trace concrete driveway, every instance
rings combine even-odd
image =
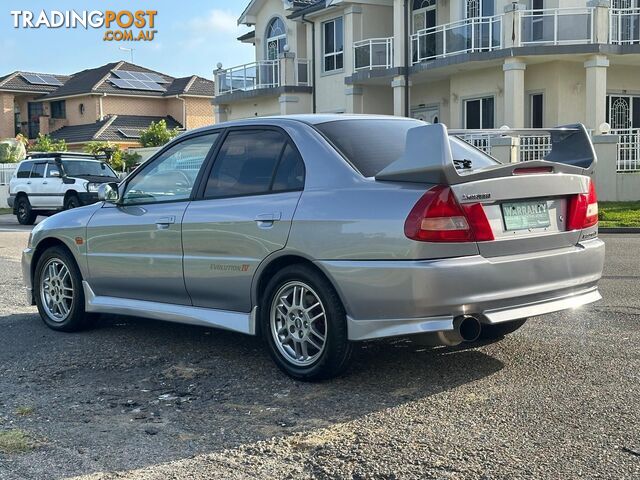
[[[607,265],[601,285],[604,301],[586,308],[535,318],[516,333],[499,342],[452,348],[426,348],[406,340],[369,343],[359,350],[353,367],[342,379],[316,384],[294,382],[276,370],[259,339],[222,331],[130,318],[104,316],[95,329],[77,334],[58,334],[44,327],[34,308],[23,304],[18,254],[28,238],[26,232],[0,232],[0,475],[3,480],[80,478],[87,479],[242,479],[246,478],[319,479],[479,479],[640,478],[640,294],[640,236],[607,236]],[[23,449],[3,450],[3,437],[16,436]]]

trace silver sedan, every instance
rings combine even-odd
[[[221,124],[188,132],[173,141],[121,183],[101,186],[99,203],[57,214],[36,225],[23,256],[23,271],[30,302],[36,304],[45,323],[54,330],[73,331],[89,326],[98,313],[122,314],[226,329],[263,337],[277,365],[294,378],[309,380],[334,376],[345,370],[356,342],[377,338],[416,335],[447,345],[501,337],[516,330],[530,317],[583,305],[601,299],[596,286],[603,269],[604,245],[597,237],[597,198],[591,177],[596,161],[588,135],[581,125],[549,131],[554,146],[546,160],[504,165],[450,134],[444,126],[393,117],[315,115],[255,119]]]

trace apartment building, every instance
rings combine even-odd
[[[72,150],[80,150],[89,141],[111,141],[123,147],[139,146],[140,132],[154,122],[164,119],[170,128],[191,129],[213,123],[214,117],[211,102],[214,95],[214,85],[211,80],[196,76],[178,78],[127,62],[120,61],[89,69],[70,75],[58,75],[17,71],[0,77],[0,138],[12,137],[20,133],[33,140],[39,133],[48,134],[55,139],[64,139]]]
[[[366,0],[251,0],[238,22],[256,28],[238,40],[255,45],[256,62],[231,68],[219,64],[216,72],[217,94],[214,101],[217,120],[276,114],[328,112],[394,114],[447,124],[451,128],[479,129],[544,127],[581,122],[596,135],[611,132],[619,134],[618,171],[640,171],[640,6],[636,0]],[[529,154],[541,154],[548,145],[544,138],[531,142]]]

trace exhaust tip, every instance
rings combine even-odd
[[[481,332],[482,326],[480,322],[477,317],[471,316],[463,316],[456,319],[457,327],[459,334],[463,341],[468,342],[474,342],[478,340],[480,336]]]

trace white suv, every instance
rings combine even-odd
[[[85,154],[66,153],[43,153],[33,154],[20,163],[10,182],[8,202],[21,225],[33,225],[38,215],[50,215],[60,211],[94,203],[98,200],[97,191],[101,183],[118,181],[118,176],[110,166],[94,156]]]

